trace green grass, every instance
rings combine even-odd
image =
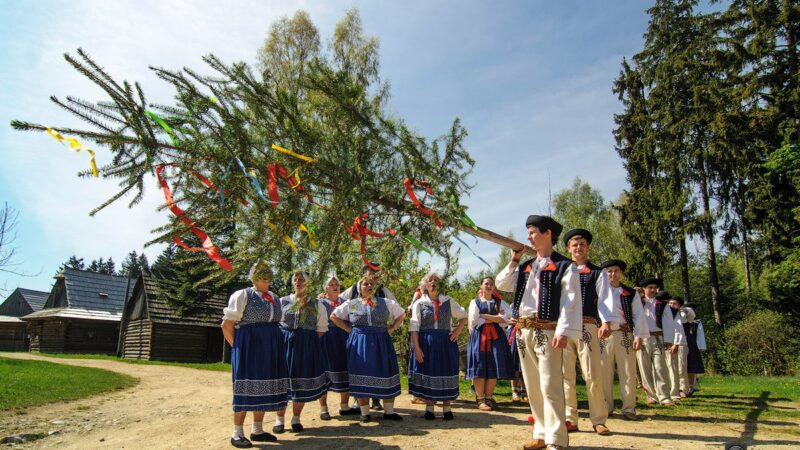
[[[42,356],[65,359],[88,359],[116,361],[129,364],[154,365],[161,365],[183,367],[204,370],[227,372],[232,371],[229,363],[187,363],[164,361],[155,361],[147,360],[127,359],[105,354],[67,354],[41,353]]]
[[[43,361],[21,360],[0,358],[0,411],[13,409],[20,410],[29,407],[55,402],[74,400],[106,392],[119,390],[134,386],[138,382],[137,378],[105,370],[63,365]]]

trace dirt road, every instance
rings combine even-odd
[[[72,449],[101,448],[207,448],[220,449],[233,448],[228,443],[231,426],[231,374],[169,366],[135,365],[112,361],[54,359],[26,353],[0,353],[1,357],[46,360],[58,363],[106,369],[134,376],[141,380],[137,386],[127,390],[76,401],[28,409],[25,414],[3,414],[0,420],[0,438],[19,433],[53,433],[32,443],[11,445],[20,448],[49,448]],[[530,434],[527,405],[501,405],[501,411],[486,413],[478,412],[470,401],[459,401],[454,404],[455,420],[451,422],[422,420],[422,407],[409,404],[409,395],[402,395],[397,401],[398,410],[405,418],[404,422],[372,423],[361,425],[357,419],[335,417],[330,421],[320,421],[318,403],[308,404],[303,415],[305,430],[299,434],[288,432],[280,435],[278,444],[264,444],[262,448],[283,448],[370,449],[381,448],[412,449],[416,448],[455,449],[518,449]],[[749,448],[770,449],[800,448],[800,438],[783,431],[798,428],[798,423],[774,420],[752,422],[698,417],[678,418],[652,415],[639,422],[627,422],[614,415],[607,423],[613,432],[612,436],[600,437],[590,432],[590,422],[582,416],[580,423],[581,432],[570,434],[571,448],[596,449],[724,449],[723,443],[745,443]],[[338,411],[338,394],[332,393],[329,403],[333,412]],[[267,413],[264,428],[271,429],[276,414]],[[800,407],[796,402],[779,407]],[[248,415],[245,431],[250,428]]]

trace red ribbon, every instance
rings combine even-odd
[[[437,323],[438,322],[439,312],[441,301],[438,299],[433,300],[432,298],[432,301],[434,305],[434,319]]]
[[[367,298],[369,299],[364,299],[364,303],[371,307],[374,307],[374,302],[372,298]]]
[[[316,202],[310,194],[304,190],[299,181],[295,184],[293,184],[293,177],[291,177],[287,169],[281,163],[271,163],[267,165],[268,173],[268,182],[267,187],[269,199],[272,206],[275,207],[279,204],[279,197],[277,189],[277,183],[278,177],[286,181],[289,187],[306,196],[307,200],[318,207],[325,208],[324,206]]]
[[[433,195],[433,192],[428,182],[424,180],[416,181],[412,181],[408,178],[404,178],[403,182],[407,194],[412,202],[420,212],[432,218],[437,227],[441,228],[443,226],[442,222],[435,217],[433,211],[423,206],[421,202],[416,195],[414,191],[414,187],[418,186],[423,188],[428,195]]]
[[[498,338],[498,334],[496,328],[492,323],[486,322],[483,327],[481,332],[480,343],[480,352],[492,352],[491,343]]]
[[[587,274],[591,273],[591,269],[587,266],[586,266],[579,272],[582,274]]]
[[[382,233],[371,230],[362,223],[364,219],[368,218],[368,214],[366,212],[355,218],[352,227],[348,227],[346,224],[343,224],[346,229],[353,239],[360,241],[360,250],[362,261],[369,267],[375,271],[380,271],[380,268],[369,261],[366,257],[366,236],[379,237],[383,237],[387,235],[395,236],[396,231],[390,228],[386,229],[386,231]]]
[[[196,172],[192,171],[191,173],[208,188],[213,190],[219,194],[219,188],[216,186],[209,180],[202,175]],[[249,202],[245,199],[241,198],[236,199],[241,202],[245,207],[249,206]],[[230,191],[227,189],[223,189],[224,194],[228,195]],[[167,165],[172,165],[171,163]]]
[[[557,269],[557,268],[553,261],[550,261],[548,265],[544,268],[541,270],[546,271],[556,271]]]
[[[160,165],[156,168],[156,175],[163,192],[168,209],[186,225],[190,227],[190,231],[198,237],[202,243],[202,247],[190,247],[178,236],[174,236],[174,242],[184,250],[192,252],[202,251],[207,253],[210,259],[216,263],[225,270],[232,271],[232,266],[228,260],[222,257],[217,247],[213,245],[211,238],[191,221],[183,210],[176,205],[171,191],[166,181],[162,175],[163,170],[167,166],[174,166],[172,163]]]
[[[261,298],[267,300],[274,305],[275,305],[275,301],[273,297],[267,292],[262,292],[261,294]]]

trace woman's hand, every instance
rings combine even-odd
[[[420,348],[415,348],[414,350],[415,356],[415,360],[416,360],[418,364],[422,364],[424,361],[424,357],[423,353]]]

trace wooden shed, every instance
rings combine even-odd
[[[120,320],[125,297],[127,278],[74,269],[66,269],[55,277],[56,281],[43,309],[22,317],[28,324],[31,352],[66,353],[99,353],[114,354],[117,348]]]
[[[159,292],[154,278],[149,275],[142,275],[137,280],[130,298],[125,307],[122,319],[122,327],[123,333],[120,339],[120,354],[123,358],[188,362],[223,362],[225,343],[220,326],[223,309],[228,305],[225,293],[215,295],[202,307],[190,313],[182,313],[168,303]]]
[[[42,309],[46,302],[48,296],[48,292],[38,291],[22,288],[17,288],[10,294],[0,306],[0,351],[27,351],[29,343],[27,328],[27,323],[21,320],[20,317]]]

